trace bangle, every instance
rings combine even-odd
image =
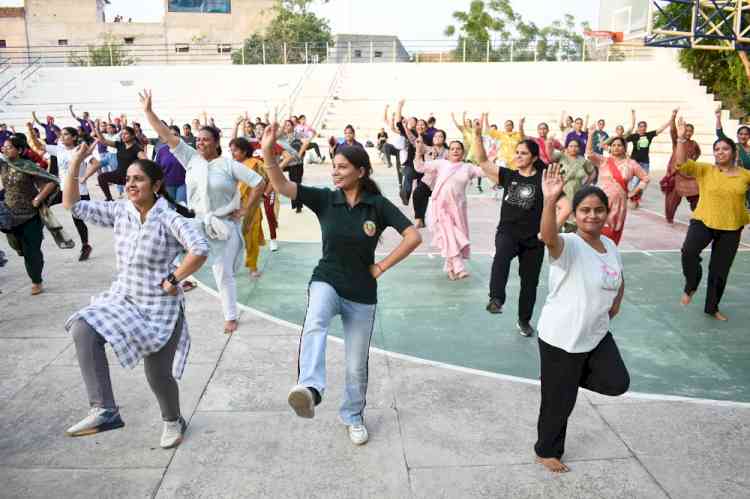
[[[677,143],[686,143],[687,141],[687,139],[683,138],[678,138],[677,141]]]

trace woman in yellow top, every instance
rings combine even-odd
[[[516,149],[519,143],[526,139],[524,128],[525,118],[521,118],[519,122],[519,130],[514,132],[514,124],[512,120],[505,121],[503,131],[495,130],[490,128],[488,114],[485,114],[483,126],[486,135],[499,142],[499,159],[506,164],[501,165],[514,170],[518,168],[515,162]]]
[[[718,139],[713,145],[715,164],[687,161],[688,153],[685,122],[681,117],[677,126],[678,139],[675,154],[675,163],[679,172],[697,178],[700,198],[689,227],[682,249],[682,267],[686,281],[681,301],[684,306],[690,303],[702,277],[701,252],[711,243],[711,251],[704,312],[719,320],[729,320],[719,310],[718,306],[727,283],[728,275],[740,242],[743,227],[750,222],[750,216],[745,207],[745,197],[750,185],[750,172],[736,165],[737,147],[734,141],[726,137]]]
[[[242,230],[245,246],[245,265],[250,271],[250,277],[255,278],[260,277],[261,273],[258,269],[258,260],[261,246],[266,245],[262,227],[262,210],[258,201],[255,206],[251,206],[243,221]],[[267,176],[261,160],[252,156],[253,149],[249,141],[240,137],[231,140],[229,145],[233,158],[261,176],[267,181]],[[252,189],[241,183],[240,188],[242,206],[245,206],[252,191]]]

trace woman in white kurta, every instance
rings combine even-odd
[[[463,162],[464,148],[463,143],[456,141],[451,142],[447,159],[423,162],[422,158],[424,154],[424,146],[421,139],[417,139],[416,145],[415,170],[428,176],[435,177],[428,214],[428,226],[433,235],[432,245],[439,249],[445,261],[443,269],[451,280],[462,279],[468,277],[463,260],[470,258],[470,240],[467,209],[466,190],[471,181],[482,176],[482,170],[470,163]]]
[[[225,320],[224,333],[232,334],[237,328],[236,280],[234,275],[243,263],[244,245],[241,229],[241,222],[245,215],[258,206],[265,186],[262,177],[232,159],[221,156],[220,138],[218,130],[212,127],[202,127],[198,135],[195,149],[187,145],[178,137],[174,136],[152,110],[151,92],[145,91],[140,96],[147,119],[164,143],[168,144],[172,153],[185,168],[188,199],[188,207],[196,213],[197,225],[209,241],[210,249],[209,260],[220,296]],[[239,181],[253,188],[247,206],[240,206]]]

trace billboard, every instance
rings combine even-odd
[[[168,0],[168,12],[184,12],[207,13],[223,13],[227,14],[231,12],[231,0]]]

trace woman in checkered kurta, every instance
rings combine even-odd
[[[110,202],[78,201],[73,208],[73,216],[95,224],[114,228],[118,274],[109,291],[93,298],[91,304],[72,315],[66,323],[66,330],[81,318],[109,343],[122,366],[132,368],[145,356],[155,353],[162,349],[171,337],[184,306],[184,298],[180,285],[177,296],[167,295],[162,288],[162,280],[175,269],[174,260],[185,249],[196,255],[208,256],[208,243],[193,224],[170,209],[165,198],[160,198],[148,213],[145,223],[140,224],[140,214],[130,201]],[[187,324],[183,321],[172,370],[173,376],[178,380],[183,372],[190,346]]]

